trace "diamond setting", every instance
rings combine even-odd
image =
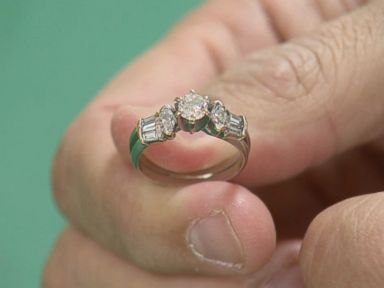
[[[167,136],[171,136],[175,133],[177,120],[176,121],[176,116],[175,116],[173,107],[170,105],[164,105],[160,110],[159,115],[159,119],[161,124],[162,132]]]
[[[148,117],[142,118],[138,121],[136,126],[133,130],[129,139],[129,149],[132,166],[143,173],[156,181],[178,184],[183,183],[193,183],[198,181],[213,180],[223,180],[230,179],[235,176],[243,169],[247,162],[251,143],[247,127],[247,121],[245,117],[241,115],[237,115],[228,110],[221,101],[208,98],[208,96],[202,96],[191,90],[186,95],[176,98],[173,103],[162,106],[160,110]],[[145,150],[154,143],[163,142],[173,139],[178,131],[183,131],[193,133],[201,131],[210,136],[220,139],[234,147],[238,151],[225,161],[216,164],[212,166],[207,165],[203,161],[201,167],[197,167],[191,171],[186,171],[172,170],[167,167],[163,167],[152,162],[150,158],[146,158]],[[215,152],[218,147],[214,146]],[[194,157],[192,153],[190,157]]]
[[[164,105],[158,112],[153,115],[140,120],[138,128],[138,136],[142,143],[146,145],[156,142],[161,142],[172,139],[176,136],[176,132],[181,130],[193,133],[197,132],[201,130],[210,135],[223,139],[235,139],[240,140],[247,136],[247,123],[244,116],[236,115],[227,110],[223,103],[218,100],[212,101],[206,96],[201,96],[192,90],[184,96],[175,99],[174,105]]]
[[[141,119],[140,122],[140,130],[139,128],[140,133],[140,137],[143,141],[145,143],[151,143],[156,142],[160,140],[162,140],[162,130],[160,125],[159,124],[158,117],[155,115]]]
[[[211,120],[213,124],[215,129],[218,131],[223,131],[226,127],[228,123],[230,116],[224,105],[219,101],[215,101],[214,105],[211,111]]]
[[[192,91],[191,92],[182,97],[178,98],[176,104],[177,102],[177,109],[181,117],[189,121],[194,121],[202,119],[208,112],[209,101],[207,98],[200,95]]]
[[[227,136],[238,139],[244,137],[246,126],[246,121],[244,117],[245,116],[239,116],[232,113],[229,113],[229,121],[227,127]]]

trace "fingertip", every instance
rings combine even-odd
[[[384,269],[384,250],[381,249],[384,237],[383,221],[384,217],[384,193],[368,194],[347,199],[332,206],[323,211],[313,220],[306,233],[300,255],[300,264],[304,281],[309,287],[380,287],[384,281]]]
[[[273,253],[276,243],[275,229],[271,215],[260,199],[243,187],[234,184],[223,182],[206,182],[189,186],[182,189],[172,198],[173,203],[179,207],[183,207],[185,216],[189,221],[189,225],[185,235],[187,249],[195,258],[194,265],[200,273],[229,275],[238,274],[244,275],[252,273],[258,270],[267,263]]]

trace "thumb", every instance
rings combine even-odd
[[[384,43],[382,36],[384,24],[384,1],[372,1],[350,14],[323,25],[318,31],[304,37],[296,38],[280,46],[252,54],[241,64],[223,75],[205,90],[205,94],[221,98],[227,107],[234,107],[239,113],[247,116],[252,148],[248,164],[239,181],[246,185],[260,185],[287,178],[323,161],[337,153],[370,140],[384,131],[384,98],[381,93],[384,88],[384,83],[381,79],[384,71],[384,62],[380,60],[384,54]]]
[[[305,282],[308,288],[357,288],[361,287],[368,288],[376,288],[383,287],[384,279],[384,248],[383,244],[384,236],[384,192],[370,195],[362,196],[344,201],[324,211],[314,220],[305,236],[300,258]]]

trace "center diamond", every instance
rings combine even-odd
[[[178,104],[178,110],[183,118],[192,121],[202,119],[206,114],[208,110],[208,100],[202,96],[198,95],[198,94],[191,92],[180,98]]]

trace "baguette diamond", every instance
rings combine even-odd
[[[229,120],[227,127],[227,136],[229,137],[240,138],[243,136],[244,132],[245,125],[245,121],[243,116],[239,116],[232,113],[230,113]]]
[[[142,139],[144,143],[151,143],[156,142],[162,139],[162,133],[161,128],[159,124],[158,118],[154,115],[149,117],[141,119],[140,124],[140,134]]]

